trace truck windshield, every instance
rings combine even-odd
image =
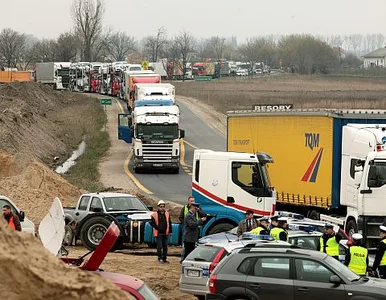
[[[107,211],[148,211],[148,208],[136,197],[131,197],[123,196],[121,197],[107,197],[103,198],[104,203]]]
[[[160,140],[177,139],[178,137],[178,125],[176,124],[170,124],[166,125],[160,124],[153,124],[149,125],[143,124],[138,124],[136,130],[136,137],[141,138],[139,139],[154,140]]]
[[[57,71],[57,75],[60,76],[69,76],[70,71],[69,70],[68,68],[64,69],[58,69]]]

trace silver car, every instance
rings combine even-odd
[[[210,275],[221,260],[229,253],[235,249],[247,247],[257,247],[260,245],[272,244],[272,246],[281,245],[289,245],[289,243],[278,241],[274,241],[272,237],[267,237],[266,239],[250,240],[227,242],[211,243],[200,245],[193,251],[189,255],[182,263],[181,275],[179,282],[179,287],[182,292],[195,295],[199,299],[205,299],[205,296],[209,291],[207,284]]]

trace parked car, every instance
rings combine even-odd
[[[271,236],[261,236],[260,239],[229,242],[209,243],[196,247],[181,264],[181,274],[179,282],[179,289],[183,292],[195,295],[199,299],[205,299],[205,294],[209,292],[207,284],[210,275],[219,262],[229,253],[236,248],[257,246],[261,244],[269,243],[273,246],[278,245],[289,245],[288,243],[280,241],[275,241]]]
[[[246,69],[240,69],[236,71],[236,75],[239,76],[248,76],[249,74],[248,70]]]
[[[26,217],[24,212],[18,209],[16,205],[7,197],[2,195],[0,195],[0,205],[1,209],[4,205],[9,205],[11,208],[12,212],[16,214],[19,218],[21,225],[22,231],[25,232],[35,235],[35,224]]]
[[[267,244],[259,247],[236,249],[222,260],[220,264],[216,267],[209,279],[209,287],[210,293],[206,295],[206,299],[261,299],[279,300],[327,299],[385,299],[386,287],[385,280],[360,277],[335,259],[322,252],[299,248],[293,245],[289,246],[272,247]]]

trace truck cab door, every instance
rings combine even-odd
[[[270,215],[272,211],[272,207],[275,201],[273,195],[272,190],[264,184],[264,179],[258,167],[253,162],[231,161],[231,169],[230,178],[228,184],[228,193],[227,202],[232,205],[240,207],[244,210],[251,209],[258,215]]]
[[[121,113],[119,114],[118,115],[118,139],[123,140],[128,143],[131,143],[132,141],[132,128],[131,130],[132,124],[132,119],[131,114],[125,114]]]

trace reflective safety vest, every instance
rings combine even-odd
[[[350,269],[355,273],[360,276],[362,276],[366,275],[367,266],[366,259],[368,254],[368,250],[366,248],[359,246],[352,246],[349,248],[350,256],[350,261],[348,267]]]
[[[16,230],[16,227],[13,220],[14,220],[14,218],[12,215],[9,220],[9,223],[8,223],[11,228],[11,229]]]
[[[287,236],[287,243],[288,241],[288,234],[283,228],[277,227],[275,227],[271,229],[270,234],[274,239],[279,241],[280,239],[280,234],[281,232],[285,232]]]
[[[189,209],[186,204],[184,207],[184,219],[189,211]],[[197,221],[200,219],[197,211],[196,213],[196,217]]]
[[[386,250],[383,255],[382,259],[379,266],[386,266]],[[382,239],[384,240],[380,241],[386,244],[386,239]]]
[[[326,254],[330,255],[331,256],[339,256],[339,244],[336,242],[335,235],[327,240]],[[324,242],[323,237],[320,237],[320,251],[323,252],[324,252]]]
[[[169,233],[169,225],[170,227],[169,220],[169,212],[165,211],[165,216],[167,225],[165,235],[168,235]],[[158,226],[159,224],[158,212],[154,212],[153,211],[152,216],[155,220],[155,222]],[[157,237],[158,235],[158,230],[154,228],[153,229],[153,233],[154,237]]]
[[[266,229],[260,226],[256,228],[255,228],[250,232],[253,234],[257,234],[257,235],[261,234],[261,231],[266,230]]]

